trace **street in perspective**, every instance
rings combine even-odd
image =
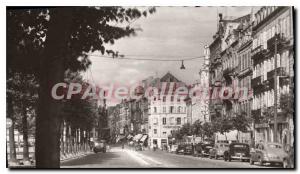
[[[79,7],[6,7],[7,31],[6,100],[7,110],[6,120],[7,168],[195,168],[253,168],[268,169],[285,168],[294,169],[295,160],[294,149],[295,124],[294,97],[295,56],[294,47],[294,8],[286,6],[194,7]]]

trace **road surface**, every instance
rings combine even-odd
[[[103,153],[91,154],[77,159],[66,161],[61,163],[61,168],[261,168],[261,166],[256,165],[250,165],[249,162],[242,162],[238,161],[226,162],[221,159],[218,160],[206,158],[197,158],[192,156],[186,155],[180,155],[164,152],[159,150],[154,152],[150,150],[140,151],[135,151],[128,148],[123,149],[120,147],[114,147],[107,152]],[[271,166],[263,166],[263,168],[269,167]]]

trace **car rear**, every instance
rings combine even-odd
[[[229,154],[231,159],[244,160],[249,160],[250,158],[250,152],[249,145],[247,144],[233,144],[230,148],[230,154]]]

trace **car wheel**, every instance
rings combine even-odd
[[[287,159],[284,159],[282,165],[283,168],[287,168],[288,166],[288,164]]]
[[[209,159],[212,159],[212,157],[213,156],[209,155]]]
[[[215,155],[215,159],[217,160],[218,159],[218,155]]]
[[[251,157],[249,161],[250,165],[253,165],[254,163],[254,161],[252,159]]]
[[[262,166],[263,166],[263,161],[261,157],[259,159],[259,165]]]

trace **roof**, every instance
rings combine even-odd
[[[160,80],[160,82],[182,82],[180,81],[173,75],[169,72],[167,72]]]

